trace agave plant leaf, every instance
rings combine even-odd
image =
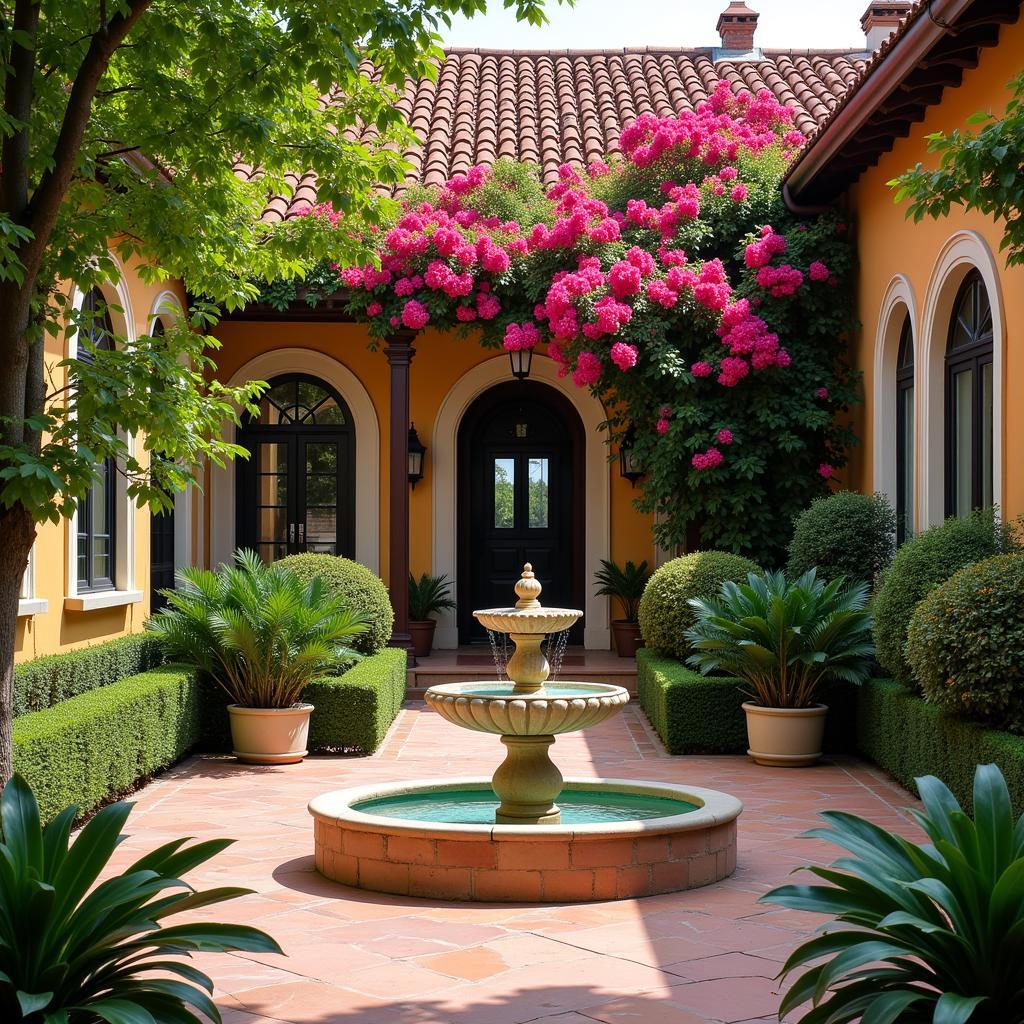
[[[194,1009],[219,1022],[219,1015],[208,995],[214,984],[201,970],[173,958],[199,950],[281,952],[276,942],[261,931],[245,926],[200,922],[174,927],[161,926],[166,917],[241,896],[250,890],[224,887],[199,892],[179,875],[224,849],[227,841],[217,840],[187,846],[187,840],[174,840],[143,856],[126,871],[100,880],[121,838],[130,804],[112,804],[100,810],[72,843],[69,839],[75,808],[62,812],[45,829],[41,827],[36,802],[29,786],[16,774],[0,797],[0,1014],[0,1021],[30,1021],[34,1024],[149,1024],[195,1024]]]
[[[695,614],[695,624],[684,634],[693,651],[687,662],[704,673],[723,671],[742,677],[752,687],[754,699],[764,706],[784,708],[811,707],[820,683],[831,677],[860,682],[867,674],[873,647],[870,642],[871,618],[866,608],[867,588],[860,583],[847,586],[841,578],[827,584],[817,579],[813,569],[791,583],[782,573],[750,574],[745,583],[725,582],[716,598],[689,600]]]
[[[827,825],[808,834],[838,844],[851,854],[826,867],[811,868],[824,885],[785,885],[762,897],[768,903],[834,916],[844,930],[835,937],[829,932],[801,944],[783,966],[781,978],[800,972],[781,1003],[782,1014],[809,1003],[801,1024],[832,1024],[849,1021],[913,1024],[1020,1024],[1024,1019],[1024,852],[1019,841],[1022,819],[1015,821],[1006,782],[995,765],[981,765],[975,772],[973,817],[965,812],[944,784],[932,777],[917,780],[923,807],[915,816],[929,842],[918,845],[849,814],[826,812]]]

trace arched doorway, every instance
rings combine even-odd
[[[479,396],[466,411],[458,433],[458,520],[460,524],[458,584],[458,623],[460,644],[484,640],[485,633],[472,617],[473,609],[507,605],[514,599],[512,589],[525,561],[531,562],[544,588],[544,604],[584,608],[584,516],[585,512],[584,427],[570,401],[554,389],[538,382],[512,382],[495,386]],[[576,627],[569,642],[582,643],[582,628]]]
[[[351,413],[341,396],[324,382],[308,375],[293,374],[274,378],[261,399],[258,417],[248,417],[239,430],[239,444],[250,452],[250,458],[239,463],[236,534],[242,547],[254,548],[266,563],[294,553],[305,552],[355,556],[355,439]]]

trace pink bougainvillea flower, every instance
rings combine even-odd
[[[718,448],[712,446],[704,452],[695,453],[692,457],[691,464],[695,470],[702,471],[716,467],[722,464],[724,458],[721,452]]]
[[[596,384],[600,378],[602,367],[601,360],[593,352],[583,351],[578,355],[576,368],[573,372],[572,379],[577,386],[582,387]]]
[[[658,420],[656,426],[656,430],[658,434],[663,436],[667,434],[670,428],[670,421],[663,417]]]
[[[407,328],[411,330],[420,330],[429,322],[429,313],[426,307],[416,299],[410,299],[403,307],[401,318],[402,324]]]
[[[827,399],[829,396],[829,392],[828,388],[824,387],[819,387],[816,392],[816,397],[823,400]]]
[[[830,270],[825,264],[819,261],[815,261],[810,264],[808,271],[808,275],[812,281],[827,281],[830,276]]]
[[[380,315],[383,311],[383,307],[381,303],[376,301],[367,305],[366,310],[366,315],[372,317]]]
[[[823,478],[828,479],[832,477],[835,469],[828,463],[821,463],[818,468],[818,472]]]
[[[691,374],[696,377],[702,378],[711,376],[714,371],[712,366],[708,363],[704,361],[697,361],[692,364],[690,368]]]
[[[716,442],[725,445],[729,445],[733,443],[734,437],[731,431],[726,428],[721,428],[716,435]]]
[[[621,342],[616,342],[611,346],[610,357],[613,363],[622,371],[630,369],[636,365],[638,358],[638,350],[635,346]]]

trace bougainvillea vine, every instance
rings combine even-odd
[[[735,549],[773,564],[781,556],[794,515],[827,486],[855,438],[840,416],[856,398],[856,380],[843,361],[844,336],[851,326],[851,248],[844,223],[832,215],[800,222],[781,204],[779,180],[805,138],[791,125],[791,114],[769,91],[736,93],[722,81],[702,106],[670,118],[645,114],[621,132],[619,156],[578,171],[564,164],[556,184],[545,189],[525,166],[506,161],[453,176],[443,187],[409,192],[398,222],[378,236],[379,264],[336,270],[351,295],[350,310],[379,339],[399,329],[475,332],[485,346],[544,351],[577,386],[590,389],[604,402],[613,446],[632,428],[635,458],[647,470],[638,506],[656,514],[655,533],[664,545],[686,542]]]

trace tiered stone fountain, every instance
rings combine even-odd
[[[743,806],[736,798],[713,790],[619,779],[564,779],[548,754],[556,735],[590,728],[617,713],[630,700],[626,689],[608,684],[548,681],[550,669],[541,645],[546,636],[566,630],[583,616],[579,610],[544,608],[539,601],[541,586],[528,563],[516,587],[516,607],[478,611],[474,615],[488,630],[509,635],[516,647],[506,669],[510,682],[447,683],[429,688],[424,698],[432,708],[458,727],[500,735],[507,756],[491,778],[430,779],[370,786],[323,794],[308,805],[315,822],[315,863],[321,874],[344,883],[376,891],[469,900],[562,902],[642,896],[704,885],[732,874],[736,859],[736,820]]]

